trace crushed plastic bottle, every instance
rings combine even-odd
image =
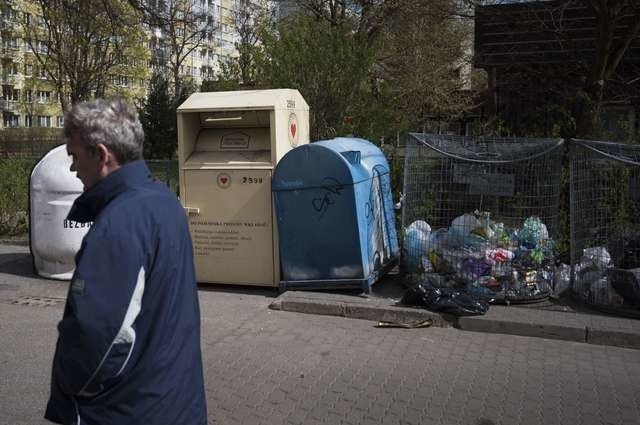
[[[417,220],[410,224],[405,231],[405,241],[407,265],[410,270],[415,270],[421,265],[420,260],[422,256],[426,254],[429,243],[429,239],[431,231],[429,224],[421,220]]]
[[[533,216],[526,219],[519,234],[521,245],[529,249],[533,249],[537,247],[540,242],[549,238],[548,230],[542,221],[537,217]]]
[[[568,290],[570,286],[571,282],[571,267],[567,264],[563,263],[556,267],[554,274],[554,281],[553,294],[556,296],[560,296]]]
[[[605,247],[591,247],[583,249],[583,255],[581,259],[582,267],[583,269],[590,264],[594,265],[599,269],[605,269],[611,265],[611,256]]]

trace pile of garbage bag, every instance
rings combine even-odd
[[[428,284],[417,284],[405,292],[399,304],[410,306],[420,307],[437,312],[451,314],[457,316],[484,315],[488,310],[489,306],[487,301],[468,294],[462,293],[451,288],[440,288],[434,287]]]
[[[522,300],[543,298],[551,292],[554,276],[554,241],[550,238],[546,225],[536,216],[526,218],[520,227],[509,228],[500,222],[493,221],[489,212],[476,211],[471,214],[464,214],[454,219],[448,228],[433,230],[429,224],[420,220],[411,223],[405,230],[405,264],[409,273],[419,273],[423,284],[441,288],[453,288],[464,291],[469,294],[491,300]]]
[[[607,248],[600,246],[585,248],[580,261],[574,268],[575,278],[574,291],[583,299],[592,304],[611,307],[620,307],[625,306],[635,308],[640,308],[640,268],[617,268]],[[637,264],[631,264],[624,258],[620,258],[619,262],[621,267],[629,267]]]

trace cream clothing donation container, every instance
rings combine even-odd
[[[271,90],[194,93],[177,109],[180,197],[188,218],[194,249],[196,276],[199,282],[272,286],[278,286],[280,279],[277,233],[271,188],[272,173],[278,161],[292,148],[309,142],[308,105],[297,90],[279,89]]]

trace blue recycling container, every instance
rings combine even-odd
[[[381,150],[366,140],[353,138],[336,138],[300,146],[288,152],[275,167],[272,181],[278,229],[281,270],[281,289],[307,289],[360,288],[366,291],[387,271],[396,264],[399,257],[399,248],[396,233],[388,163]]]

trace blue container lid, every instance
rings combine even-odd
[[[323,187],[330,185],[350,185],[371,179],[375,168],[378,173],[384,174],[389,172],[388,162],[379,148],[364,139],[341,137],[300,146],[288,152],[280,161],[275,169],[272,184],[272,191],[296,190]]]

